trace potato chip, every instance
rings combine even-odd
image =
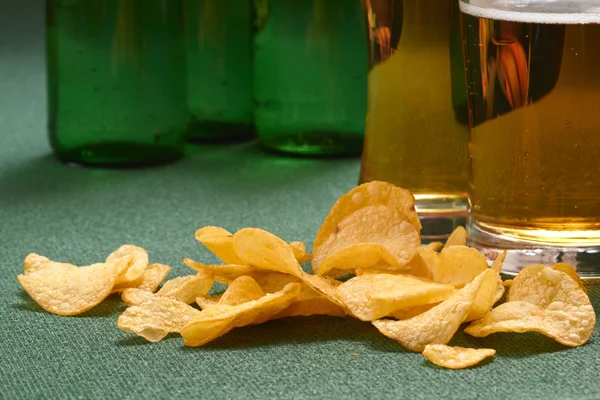
[[[312,264],[314,271],[320,275],[328,274],[334,276],[344,275],[358,268],[381,267],[381,259],[393,269],[406,266],[413,258],[419,246],[419,232],[406,220],[404,215],[384,205],[378,205],[361,208],[337,223],[337,227],[321,245],[314,250]],[[360,252],[352,252],[349,258],[348,254],[340,260],[336,259],[336,253],[346,250],[349,246],[363,244],[363,248],[368,245],[377,246],[373,251],[378,257],[357,258],[353,260]],[[374,263],[371,265],[365,263],[366,259]]]
[[[480,319],[493,308],[494,304],[503,296],[505,290],[499,273],[493,270],[492,270],[496,279],[488,279],[483,281],[467,317],[464,322],[468,322]]]
[[[468,234],[467,230],[463,226],[458,226],[451,234],[446,241],[444,248],[447,248],[453,246],[466,246]]]
[[[385,182],[375,181],[359,185],[340,197],[333,206],[321,226],[316,236],[313,247],[313,253],[326,241],[329,239],[330,235],[338,230],[338,224],[344,219],[358,210],[365,207],[383,205],[404,216],[403,219],[412,224],[416,231],[420,232],[421,228],[421,224],[415,209],[415,200],[412,194],[406,190]],[[312,271],[317,271],[314,267]]]
[[[196,299],[196,304],[203,310],[218,304],[219,301],[221,296],[215,296],[205,295],[203,296],[198,296]]]
[[[224,229],[219,227],[207,226],[199,229],[195,232],[195,238],[208,248],[208,249],[226,264],[234,264],[241,265],[244,263],[237,255],[233,247],[233,235]]]
[[[499,273],[500,273],[503,267],[503,264],[505,260],[507,255],[507,251],[505,250],[501,253],[500,253],[493,262],[491,266],[492,269]]]
[[[233,238],[233,245],[236,252],[244,264],[249,265],[261,270],[267,270],[286,273],[299,277],[304,273],[294,256],[294,252],[287,243],[278,237],[264,230],[255,228],[245,228],[236,232]]]
[[[163,339],[169,333],[177,333],[181,331],[185,325],[199,316],[202,312],[192,307],[187,304],[170,297],[154,295],[147,300],[140,304],[129,307],[118,317],[117,326],[122,330],[126,332],[131,332],[143,337],[150,342],[157,342]]]
[[[430,265],[433,267],[432,272],[432,277],[435,282],[446,283],[461,287],[470,282],[483,271],[489,268],[485,256],[475,249],[459,245],[444,248],[439,255],[439,263]]]
[[[232,264],[226,265],[212,265],[200,263],[185,257],[184,263],[189,267],[198,272],[204,272],[202,271],[211,272],[216,282],[224,284],[229,284],[238,277],[249,275],[256,271],[256,268],[248,265],[236,265]]]
[[[206,295],[212,287],[214,280],[211,272],[207,271],[202,271],[194,275],[177,277],[166,282],[156,295],[170,297],[185,303],[188,304],[194,303],[198,296]]]
[[[257,300],[264,296],[265,293],[256,281],[251,276],[243,276],[234,280],[223,294],[218,303],[218,304],[222,304],[234,306],[245,303],[249,301]]]
[[[33,273],[49,267],[56,271],[61,270],[66,270],[75,269],[78,268],[74,265],[66,263],[55,262],[50,260],[46,257],[33,253],[27,255],[24,261],[24,274]]]
[[[127,288],[122,291],[121,296],[122,301],[128,306],[138,305],[150,299],[154,295],[155,294],[149,291],[136,288]]]
[[[471,367],[479,363],[485,359],[494,356],[497,350],[492,349],[482,348],[478,349],[453,346],[449,346],[444,344],[431,344],[426,346],[422,353],[428,360],[437,365],[445,368],[454,369],[461,369]]]
[[[508,279],[503,282],[503,286],[506,287],[510,287],[512,285],[513,281],[512,279]]]
[[[310,254],[307,253],[306,248],[304,243],[300,241],[289,242],[290,249],[291,248],[298,263],[302,264],[306,262],[311,258]]]
[[[431,242],[423,246],[422,247],[432,250],[436,252],[443,248],[444,244],[441,242]]]
[[[170,267],[162,264],[153,264],[149,266],[139,278],[133,281],[116,285],[112,289],[111,293],[119,293],[128,288],[135,288],[151,292],[154,292],[166,277],[170,271]]]
[[[570,277],[576,282],[577,282],[581,289],[587,294],[587,290],[583,283],[583,282],[580,277],[576,271],[571,265],[564,263],[558,263],[554,265],[553,264],[552,269],[566,273]]]
[[[393,317],[399,320],[404,320],[412,318],[418,315],[422,314],[427,311],[438,305],[440,303],[432,303],[434,304],[429,304],[411,307],[398,310],[394,311],[395,312],[389,314],[389,316]]]
[[[101,263],[83,267],[77,267],[62,263],[45,262],[42,257],[28,256],[29,267],[24,267],[28,272],[17,277],[24,290],[44,309],[49,312],[60,315],[75,315],[89,310],[106,298],[111,292],[117,278],[124,270],[126,264],[120,263]]]
[[[184,339],[184,345],[189,346],[198,347],[223,335],[234,328],[248,325],[258,320],[263,320],[269,318],[288,307],[300,291],[300,285],[293,283],[287,285],[283,290],[276,293],[268,294],[257,300],[251,301],[235,306],[218,304],[204,310],[181,330],[181,334]]]
[[[132,245],[123,245],[107,257],[106,264],[124,263],[125,265],[124,269],[120,276],[116,280],[115,285],[132,283],[139,279],[147,269],[149,262],[147,253],[143,248]]]
[[[451,297],[456,291],[454,286],[427,282],[411,276],[390,274],[366,274],[349,280],[337,287],[337,297],[342,301],[355,317],[364,321],[371,321],[388,315],[400,309],[441,302]]]
[[[482,319],[471,324],[465,331],[473,336],[481,337],[497,332],[522,332],[533,331],[541,333],[567,346],[575,347],[587,343],[595,327],[596,321],[594,310],[586,293],[580,288],[578,283],[565,273],[542,265],[535,265],[523,269],[514,279],[507,297],[507,302],[495,308],[487,314]]]
[[[375,243],[356,243],[339,250],[327,257],[319,267],[320,275],[342,276],[357,271],[364,273],[370,269],[379,272],[391,269],[401,270],[396,259],[383,245]]]
[[[417,249],[417,253],[410,263],[406,271],[406,273],[414,276],[432,280],[433,276],[433,270],[437,270],[441,261],[438,252],[431,246],[422,246]]]
[[[470,283],[448,299],[424,313],[407,320],[378,320],[371,322],[381,333],[390,338],[397,341],[405,347],[416,352],[422,352],[427,344],[447,344],[453,336],[470,311],[482,284],[488,281],[495,281],[496,276],[494,271],[488,269],[479,275]]]

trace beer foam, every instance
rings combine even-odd
[[[588,12],[564,12],[560,13],[544,12],[516,11],[509,11],[492,8],[485,8],[471,4],[467,4],[461,1],[460,8],[463,13],[472,15],[476,17],[497,20],[527,23],[552,24],[567,24],[571,25],[578,24],[600,24],[600,10],[597,6]],[[580,7],[575,7],[575,11],[580,11]],[[551,11],[552,7],[550,3],[548,7]]]

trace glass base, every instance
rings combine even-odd
[[[475,222],[471,222],[468,227],[469,235],[468,245],[477,249],[484,254],[490,263],[506,249],[507,255],[503,266],[502,273],[509,276],[515,276],[525,267],[536,264],[552,265],[558,263],[566,263],[574,267],[582,279],[600,279],[600,242],[583,241],[578,245],[565,246],[560,244],[560,236],[569,237],[574,233],[555,231],[553,235],[549,235],[547,231],[526,231],[521,235],[515,235],[515,229],[500,227],[493,227]],[[598,236],[598,231],[592,231],[588,237]],[[557,241],[549,243],[547,237],[554,237]]]
[[[422,223],[421,238],[424,243],[435,241],[445,241],[456,227],[465,225],[467,214],[467,200],[466,195],[444,194],[415,194],[416,208]]]
[[[134,143],[110,143],[105,143],[89,144],[91,145],[67,149],[56,148],[55,153],[59,160],[63,162],[90,166],[111,167],[141,167],[162,164],[174,161],[183,156],[183,149],[178,149],[171,146],[162,146]]]
[[[285,133],[274,135],[259,135],[258,140],[260,144],[270,150],[282,153],[304,156],[360,156],[362,152],[363,136],[355,133],[349,133],[325,131],[304,131],[293,133]]]
[[[253,125],[241,123],[216,121],[203,121],[197,120],[190,127],[187,138],[189,142],[229,142],[236,141],[251,140],[255,134]]]

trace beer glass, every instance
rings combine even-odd
[[[529,264],[565,262],[574,266],[582,277],[600,276],[600,45],[600,0],[541,1],[529,0],[461,0],[460,4],[468,86],[470,139],[470,216],[469,227],[471,243],[492,259],[503,249],[509,250],[504,272],[513,274]]]
[[[369,24],[370,52],[370,64],[366,132],[360,181],[384,180],[406,188],[412,191],[417,201],[416,205],[423,226],[422,235],[424,240],[443,240],[456,226],[466,223],[468,180],[468,135],[466,90],[458,12],[458,2],[454,0],[362,0]]]

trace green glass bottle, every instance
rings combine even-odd
[[[254,64],[255,122],[259,143],[267,148],[282,152],[304,155],[360,155],[362,147],[366,114],[367,66],[367,45],[361,3],[357,0],[256,0],[258,28],[254,43]]]
[[[186,130],[192,118],[186,105],[185,86],[185,54],[182,3],[178,0],[47,0],[47,48],[49,128],[52,147],[60,160],[90,165],[127,166],[154,164],[175,160],[183,154]]]
[[[186,32],[188,75],[188,103],[195,120],[189,135],[190,140],[213,141],[248,139],[254,136],[252,108],[253,104],[252,44],[253,26],[252,0],[185,0]]]

